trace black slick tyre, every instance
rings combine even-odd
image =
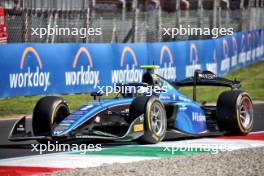
[[[218,124],[220,128],[220,130],[225,131],[226,131],[228,135],[246,135],[252,130],[253,126],[253,105],[251,100],[248,94],[245,92],[238,90],[234,90],[230,91],[226,91],[220,94],[217,101],[217,108],[216,113]]]
[[[70,111],[68,106],[67,104],[62,98],[54,96],[48,96],[41,98],[37,103],[34,109],[32,119],[32,126],[33,132],[35,136],[51,136],[51,134],[53,126],[57,124],[62,121],[65,117],[69,115]],[[42,140],[38,140],[38,142],[42,143],[46,143],[49,141],[45,140],[41,139]]]

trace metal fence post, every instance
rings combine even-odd
[[[155,24],[154,30],[156,34],[155,36],[155,40],[158,41],[160,41],[161,37],[162,39],[160,31],[160,24],[159,26],[161,19],[161,15],[160,8],[161,10],[160,0],[153,0],[153,1],[155,4],[155,10],[154,10],[157,15],[155,19],[156,19]],[[149,26],[146,27],[147,32],[146,32],[148,35],[149,27]],[[154,16],[150,17],[153,18],[153,17]],[[156,13],[157,12],[159,13]]]
[[[51,25],[49,26],[51,26],[52,20],[52,13],[48,8],[47,10],[47,14],[48,12],[47,19],[47,26]],[[46,37],[46,41],[48,44],[49,40],[49,36]],[[53,38],[52,40],[54,40]]]
[[[249,14],[249,19],[251,19],[251,12],[252,10],[251,9],[253,5],[254,2],[251,0],[249,0],[249,4],[248,8]],[[252,29],[252,21],[254,20],[249,20],[248,27],[250,29]]]
[[[134,30],[133,29],[133,34],[131,40],[132,43],[136,41],[137,41],[138,25],[138,2],[137,0],[133,0],[133,14],[132,27]]]
[[[56,27],[58,19],[58,15],[59,15],[57,10],[54,10],[52,13],[53,21],[54,19],[53,27],[57,28]],[[54,43],[55,41],[55,39],[56,35],[52,35],[51,43]],[[48,35],[47,38],[49,37]]]
[[[240,9],[242,9],[243,11],[244,7],[244,0],[240,0]]]
[[[26,9],[22,11],[24,12],[22,13],[25,13],[25,17],[24,30],[25,34],[24,32],[24,41],[26,42],[30,41],[28,39],[29,34],[28,36],[28,9]]]
[[[126,17],[126,1],[124,0],[120,0],[122,3],[122,17],[123,23],[125,21]]]
[[[162,41],[162,37],[163,39],[162,34],[162,9],[159,1],[158,8],[158,41]]]
[[[221,6],[218,6],[217,11],[218,16],[217,17],[216,22],[216,26],[217,28],[221,28],[222,26],[222,10]]]
[[[139,42],[139,28],[138,30],[139,26],[139,14],[140,10],[137,8],[136,7],[135,16],[135,42]]]
[[[203,26],[203,20],[204,16],[203,11],[204,13],[202,1],[203,0],[199,0],[198,3],[198,13],[200,14],[199,19],[199,25],[198,23],[199,27],[198,25],[199,28],[203,28],[202,24]],[[205,37],[202,35],[200,35],[199,38],[202,39]]]
[[[116,20],[114,17],[113,21],[113,25],[112,36],[111,43],[113,43],[117,42],[117,38],[116,25]]]
[[[190,4],[189,0],[181,0],[184,4],[185,2],[185,4],[187,8],[187,10],[185,10],[185,17],[189,18],[190,14],[189,11],[190,13]]]
[[[229,14],[230,8],[230,4],[229,0],[221,0],[224,1],[226,4],[225,19],[225,27],[228,27],[230,22],[230,18]]]
[[[90,20],[91,14],[90,5],[87,9],[86,20],[86,28],[88,29],[90,26],[91,21]],[[90,42],[89,41],[89,36],[90,35],[86,34],[86,43]]]
[[[96,4],[96,0],[92,0],[92,7],[95,8]]]
[[[122,25],[121,29],[123,32],[124,26],[124,25],[126,22],[126,0],[120,0],[122,3],[122,23],[121,27]],[[102,34],[101,37],[102,39]]]
[[[176,8],[175,6],[176,11],[175,9],[176,13],[175,11],[176,17],[176,26],[174,27],[179,28],[180,22],[181,22],[180,18],[181,14],[180,1],[181,0],[176,0]]]
[[[259,7],[259,0],[256,0],[256,7]]]
[[[245,10],[244,5],[244,0],[241,0],[240,3],[240,9],[239,10],[241,18],[239,22],[239,29],[238,30],[242,31],[243,29],[243,25],[242,21],[245,19],[244,10]]]
[[[103,17],[100,17],[100,21],[99,24],[102,30],[103,30],[104,26],[103,19]],[[103,35],[100,35],[100,41],[101,43],[105,41],[104,40]]]
[[[219,0],[214,0],[213,7],[213,16],[212,27],[210,28],[216,28],[218,26],[218,22],[217,18],[218,14],[217,16],[218,12],[217,14],[219,5]]]

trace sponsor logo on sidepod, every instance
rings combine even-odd
[[[160,62],[161,68],[157,69],[154,70],[155,73],[165,78],[166,79],[171,80],[175,80],[176,78],[176,67],[173,67],[172,65],[174,62],[172,54],[170,48],[168,46],[164,45],[161,49],[160,56]],[[163,65],[164,54],[165,52],[166,51],[169,57],[170,61],[169,63],[165,62],[164,63]]]
[[[86,85],[93,85],[93,88],[95,88],[98,86],[99,82],[99,71],[96,71],[92,70],[93,64],[93,62],[90,54],[86,48],[82,47],[81,47],[75,56],[72,66],[72,68],[77,70],[76,71],[73,71],[65,72],[65,78],[66,86]],[[78,71],[76,68],[78,61],[79,60],[82,53],[85,55],[88,61],[89,65],[86,67],[83,65],[81,65],[79,70]]]
[[[20,66],[21,72],[15,73],[11,73],[9,74],[10,88],[29,88],[34,87],[32,88],[42,87],[45,92],[50,85],[50,80],[49,82],[50,77],[50,73],[48,72],[43,72],[42,70],[43,68],[41,59],[39,55],[36,50],[32,47],[26,47],[24,51],[20,62]],[[35,69],[32,69],[29,65],[27,68],[24,72],[22,72],[24,68],[24,62],[27,57],[29,53],[32,53],[33,54],[35,59],[37,60],[38,64]]]
[[[137,82],[141,82],[143,71],[142,69],[136,69],[136,68],[138,65],[138,61],[135,53],[132,48],[128,47],[125,47],[122,52],[121,57],[121,61],[120,66],[123,67],[124,67],[124,61],[126,57],[127,53],[131,55],[132,58],[134,63],[132,64],[131,69],[129,64],[126,65],[126,69],[112,70],[112,83],[126,83]]]
[[[206,118],[202,113],[194,112],[192,114],[192,120],[198,122],[202,122],[206,121]]]

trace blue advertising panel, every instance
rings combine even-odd
[[[154,72],[170,80],[180,80],[193,75],[195,69],[208,70],[222,76],[237,69],[256,62],[264,58],[264,30],[259,29],[246,32],[242,32],[212,40],[206,40],[154,43],[143,43],[123,44],[119,43],[107,44],[73,44],[69,43],[61,44],[38,44],[34,43],[10,44],[0,45],[0,97],[9,97],[35,95],[57,94],[80,93],[95,91],[101,86],[112,85],[118,83],[139,82],[141,81],[144,70],[140,69],[140,65],[158,65],[161,67]]]
[[[112,62],[112,66],[111,73],[107,78],[110,82],[106,85],[113,84],[132,82],[141,82],[142,77],[144,70],[140,69],[140,65],[147,65],[148,63],[147,46],[145,43],[140,43],[136,44],[111,44],[112,46],[112,53],[113,57],[108,59]]]

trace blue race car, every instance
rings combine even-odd
[[[10,132],[9,139],[11,141],[36,140],[42,143],[44,142],[78,138],[85,139],[101,139],[119,141],[129,141],[136,140],[145,143],[155,144],[163,140],[167,132],[171,132],[177,136],[197,136],[217,133],[235,135],[246,135],[252,130],[253,122],[253,107],[252,102],[248,94],[240,90],[240,83],[237,81],[233,81],[218,77],[209,71],[204,71],[196,70],[194,76],[178,82],[169,81],[154,73],[154,69],[158,66],[142,66],[141,68],[148,70],[143,74],[142,83],[137,83],[123,84],[116,86],[121,90],[128,90],[127,88],[135,88],[135,91],[122,91],[114,98],[101,100],[102,92],[97,92],[91,93],[94,99],[71,113],[68,105],[62,98],[53,96],[47,96],[40,99],[34,108],[32,120],[32,127],[33,133],[26,130],[26,118],[24,117],[18,120]],[[223,92],[219,95],[216,106],[199,105],[196,101],[196,86],[207,86],[217,86],[230,87],[231,90]],[[184,86],[193,86],[193,100],[180,93],[178,89]]]

